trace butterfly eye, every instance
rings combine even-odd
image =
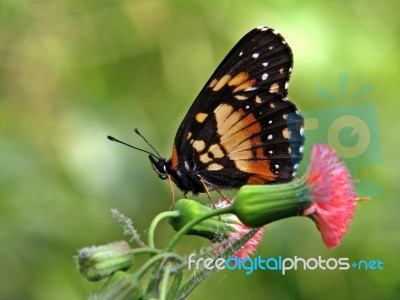
[[[151,155],[149,155],[149,158],[155,171],[157,172],[159,177],[164,180],[165,179],[169,176],[166,175],[168,174],[167,163],[164,159],[159,159]]]

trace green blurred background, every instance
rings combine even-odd
[[[352,260],[379,259],[384,262],[384,271],[293,271],[284,276],[277,272],[256,272],[249,276],[241,272],[223,271],[215,274],[195,290],[189,299],[251,299],[255,298],[282,299],[395,299],[400,293],[399,172],[399,121],[400,105],[398,100],[400,24],[398,17],[399,1],[300,1],[286,0],[264,1],[105,0],[57,1],[0,0],[0,298],[5,299],[84,299],[99,287],[82,279],[72,259],[79,248],[125,238],[116,220],[111,217],[110,208],[116,208],[132,218],[137,229],[145,239],[150,219],[170,206],[169,184],[158,179],[144,154],[106,141],[107,133],[139,146],[145,145],[133,132],[137,126],[162,154],[169,157],[175,132],[191,103],[218,64],[239,38],[254,27],[262,24],[278,29],[293,48],[295,63],[289,95],[304,112],[329,108],[329,102],[317,92],[318,85],[339,99],[340,93],[338,74],[348,73],[347,92],[351,96],[370,83],[373,89],[358,99],[357,104],[373,103],[377,119],[371,140],[380,142],[373,153],[363,158],[356,177],[370,179],[379,185],[381,191],[371,190],[374,199],[360,204],[349,232],[340,246],[332,250],[325,248],[313,223],[302,218],[295,218],[269,225],[258,254],[264,257],[348,257]],[[208,241],[193,237],[185,237],[177,250],[182,254],[208,245]],[[157,244],[163,246],[174,232],[166,223],[158,229]],[[362,195],[368,194],[368,189],[362,189]]]

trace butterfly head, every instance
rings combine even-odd
[[[149,155],[149,158],[155,171],[158,173],[159,178],[163,179],[164,180],[168,178],[168,161],[162,158],[157,157],[153,155]]]
[[[108,136],[108,139],[115,142],[122,144],[139,151],[149,154],[149,158],[153,167],[158,174],[160,178],[164,180],[164,179],[168,178],[170,161],[168,161],[162,158],[158,152],[147,140],[139,131],[136,127],[134,130],[136,134],[138,134],[150,147],[154,152],[154,153],[148,151],[131,145],[124,142],[111,136]]]

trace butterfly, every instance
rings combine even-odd
[[[205,193],[209,194],[209,190],[216,190],[238,188],[247,184],[264,184],[290,181],[295,175],[303,156],[304,144],[304,120],[294,104],[288,98],[289,80],[293,64],[292,51],[284,39],[276,30],[263,26],[250,31],[235,45],[218,67],[194,101],[179,127],[174,140],[171,159],[167,160],[158,155],[150,154],[149,159],[161,179],[167,179],[174,182],[185,195],[190,191],[194,194]]]

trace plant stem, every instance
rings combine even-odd
[[[162,300],[166,300],[167,295],[168,281],[170,274],[170,265],[166,265],[165,269],[164,267],[164,272],[162,278],[160,289],[160,295],[159,299]]]
[[[133,255],[140,254],[147,254],[145,253],[152,254],[159,254],[161,251],[157,249],[151,248],[135,248],[137,249],[132,249],[131,252]]]
[[[140,278],[145,274],[148,269],[152,267],[152,265],[156,263],[156,262],[165,258],[177,260],[181,260],[180,256],[176,255],[172,253],[162,253],[153,257],[149,260],[137,271],[136,275],[139,279]]]
[[[179,216],[179,212],[175,211],[167,211],[159,214],[155,217],[151,223],[149,228],[148,239],[148,244],[150,248],[155,248],[154,243],[154,235],[155,229],[158,224],[162,219],[170,217],[175,217]]]

